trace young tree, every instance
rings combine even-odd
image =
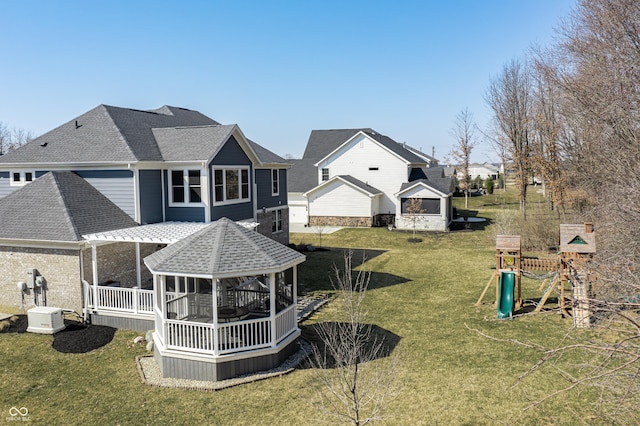
[[[341,321],[317,323],[317,331],[323,347],[314,346],[314,353],[311,361],[317,372],[318,407],[322,413],[340,421],[345,421],[357,426],[368,424],[381,418],[384,405],[396,395],[397,391],[398,356],[396,352],[390,354],[383,339],[375,335],[373,325],[365,323],[367,314],[364,303],[371,276],[368,272],[359,271],[354,278],[352,274],[352,261],[353,253],[350,249],[344,256],[344,269],[340,270],[334,265],[335,280],[331,281],[337,292],[338,311],[342,316]],[[375,359],[376,365],[371,365]]]
[[[531,138],[530,134],[531,122],[531,86],[529,73],[525,66],[519,61],[513,60],[504,66],[501,73],[491,81],[485,98],[494,113],[494,119],[499,133],[495,140],[502,145],[505,151],[509,153],[514,169],[516,185],[520,201],[520,209],[524,218],[526,219],[526,194],[530,168],[530,148]]]
[[[416,224],[420,216],[419,215],[423,214],[424,210],[422,207],[422,199],[418,197],[411,197],[408,201],[406,207],[406,213],[409,218],[413,224],[413,234],[411,242],[420,242],[416,238]]]
[[[475,138],[475,132],[476,126],[474,122],[472,114],[466,108],[459,112],[455,119],[454,126],[451,131],[456,141],[452,149],[449,154],[453,162],[458,168],[458,173],[462,175],[458,179],[459,188],[465,193],[465,208],[468,208],[468,195],[472,181],[469,172],[470,159],[471,153],[477,142]]]

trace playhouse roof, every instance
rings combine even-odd
[[[587,223],[583,224],[560,224],[560,251],[564,253],[595,253],[596,250],[595,232],[592,223]]]
[[[145,258],[144,262],[153,274],[164,274],[218,278],[254,275],[266,273],[279,272],[304,261],[304,255],[267,237],[240,225],[226,218],[221,218],[206,227],[179,241]]]

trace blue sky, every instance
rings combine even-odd
[[[224,124],[237,123],[247,136],[281,156],[301,157],[311,129],[368,127],[430,153],[434,146],[436,157],[444,161],[454,142],[450,132],[458,112],[467,107],[481,129],[487,128],[491,115],[483,97],[490,80],[510,59],[523,57],[532,44],[550,44],[560,19],[566,16],[574,5],[574,0],[378,1],[241,1],[64,1],[0,0],[0,50],[3,58],[0,70],[0,121],[11,128],[21,128],[40,135],[101,104],[150,110],[166,104],[194,109]],[[498,157],[487,143],[474,149],[474,161],[493,161]]]

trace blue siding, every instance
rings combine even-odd
[[[250,200],[244,203],[216,206],[211,206],[211,220],[214,221],[222,217],[226,217],[232,220],[242,220],[254,217],[253,199],[256,195],[253,190],[253,165],[251,161],[235,138],[231,136],[212,161],[210,166],[250,166],[249,174],[250,182]],[[209,167],[209,180],[211,183],[209,190],[210,194],[210,199],[213,200],[213,176],[211,172],[211,167]]]
[[[205,222],[205,207],[169,207],[168,181],[169,183],[167,170],[163,170],[165,186],[163,190],[165,195],[165,221]]]
[[[157,223],[163,221],[162,190],[162,176],[160,170],[139,170],[139,177],[140,205],[140,214],[141,224]]]
[[[279,178],[280,182],[279,195],[273,197],[272,192],[271,169],[256,169],[257,199],[257,208],[260,209],[264,207],[268,208],[287,205],[287,169],[279,169]]]
[[[215,206],[212,210],[211,220],[214,221],[224,217],[228,218],[235,221],[249,219],[254,217],[253,204],[251,201],[245,203],[235,204],[219,206]]]
[[[220,150],[211,163],[214,165],[252,165],[250,160],[235,138],[231,136]]]
[[[83,178],[108,198],[121,209],[135,219],[135,197],[133,172],[129,170],[83,170],[74,172]]]

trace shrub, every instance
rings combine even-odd
[[[492,178],[491,180],[491,177],[487,177],[484,183],[484,187],[489,195],[493,193],[494,186],[494,182]]]

